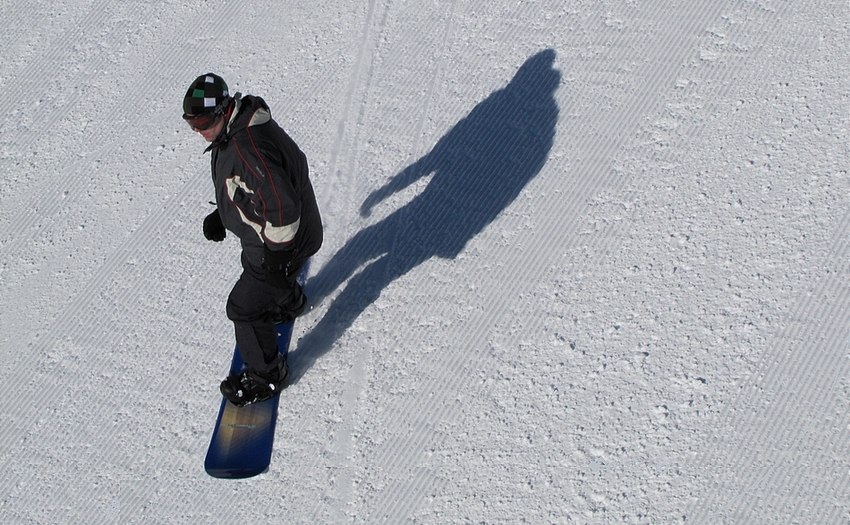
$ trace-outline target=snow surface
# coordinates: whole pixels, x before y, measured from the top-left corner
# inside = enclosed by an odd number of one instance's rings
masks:
[[[0,170],[0,336],[3,390],[0,441],[0,522],[15,523],[850,523],[850,210],[848,206],[848,62],[850,9],[844,0],[571,0],[234,2],[222,0],[5,0],[0,3]],[[181,121],[181,98],[192,78],[209,70],[222,74],[234,90],[265,97],[275,116],[307,153],[326,226],[326,245],[313,262],[308,290],[316,305],[296,326],[292,384],[284,393],[269,472],[244,482],[211,479],[202,466],[234,340],[223,306],[238,272],[238,242],[207,243],[200,231],[213,194],[204,142]]]

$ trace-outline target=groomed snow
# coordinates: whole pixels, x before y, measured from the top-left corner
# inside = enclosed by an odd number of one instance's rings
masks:
[[[0,2],[0,346],[1,357],[0,522],[12,524],[95,523],[849,523],[850,517],[850,220],[848,172],[850,7],[840,0],[528,0],[446,1],[7,0]],[[326,228],[326,245],[313,261],[307,290],[315,307],[297,322],[291,358],[294,382],[283,394],[270,471],[243,482],[209,478],[202,467],[234,341],[223,305],[238,272],[239,242],[207,243],[200,228],[213,194],[204,142],[180,118],[183,93],[196,75],[220,73],[235,91],[262,96],[308,157]]]

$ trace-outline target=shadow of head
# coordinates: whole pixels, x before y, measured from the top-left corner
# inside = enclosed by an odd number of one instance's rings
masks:
[[[532,100],[550,97],[559,86],[561,78],[560,72],[553,68],[557,53],[551,48],[538,53],[530,58],[522,65],[506,88],[518,90],[520,96]]]

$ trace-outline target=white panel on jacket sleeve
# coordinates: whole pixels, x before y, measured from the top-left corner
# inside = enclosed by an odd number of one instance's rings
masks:
[[[261,240],[263,235],[262,230],[262,226],[258,223],[252,221],[247,217],[243,211],[235,202],[234,197],[237,189],[242,189],[245,193],[250,194],[254,193],[241,179],[240,175],[234,175],[233,177],[226,179],[227,192],[231,202],[234,202],[235,207],[239,212],[241,220],[246,224],[252,227],[257,233]]]
[[[277,227],[266,221],[265,232],[266,238],[273,243],[280,244],[289,242],[293,240],[300,226],[300,218],[294,222],[294,223]]]

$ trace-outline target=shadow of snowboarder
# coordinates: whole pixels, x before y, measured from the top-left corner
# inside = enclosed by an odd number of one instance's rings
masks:
[[[290,360],[293,382],[297,381],[316,359],[323,355],[367,307],[375,301],[386,286],[433,256],[454,259],[472,239],[498,216],[543,168],[553,143],[559,110],[554,95],[560,83],[561,73],[552,67],[556,54],[552,49],[540,52],[526,61],[506,87],[491,94],[441,138],[432,151],[394,177],[388,184],[370,194],[361,207],[361,215],[368,215],[374,206],[391,195],[432,174],[432,179],[421,193],[385,219],[359,232],[347,242],[306,286],[306,293],[313,303],[321,301],[347,279],[352,279],[329,307],[323,318],[299,343]],[[365,268],[352,278],[352,273],[368,262]]]

